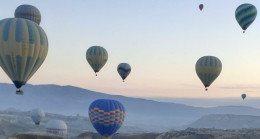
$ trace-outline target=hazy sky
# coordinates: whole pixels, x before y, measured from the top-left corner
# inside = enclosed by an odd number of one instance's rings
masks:
[[[40,10],[42,17],[41,25],[47,34],[49,42],[49,50],[47,58],[36,74],[27,82],[31,84],[48,84],[71,85],[77,86],[88,89],[113,94],[117,94],[129,96],[156,97],[204,97],[208,98],[223,97],[240,97],[241,93],[245,92],[253,97],[260,97],[260,60],[260,19],[257,17],[253,24],[248,28],[244,35],[235,18],[235,9],[241,4],[248,2],[260,9],[260,0],[206,0],[104,0],[17,0],[5,1],[1,0],[0,17],[1,19],[13,17],[16,7],[22,4],[30,4],[35,6]],[[213,55],[218,57],[222,62],[223,67],[220,75],[216,81],[210,87],[208,92],[204,92],[204,87],[195,72],[195,64],[198,59],[205,55]],[[104,47],[108,52],[109,57],[107,63],[101,70],[97,77],[87,62],[85,56],[86,50],[92,45],[99,45]],[[131,65],[132,71],[124,84],[116,71],[117,65],[122,62],[126,62]],[[4,72],[0,70],[1,77],[0,82],[12,83]],[[201,12],[198,7],[202,1],[205,9]]]

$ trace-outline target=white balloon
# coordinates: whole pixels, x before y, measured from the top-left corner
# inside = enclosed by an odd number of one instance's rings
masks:
[[[64,121],[60,120],[50,120],[46,125],[46,131],[47,133],[56,135],[61,136],[66,136],[67,134],[67,125]]]
[[[40,109],[36,108],[38,109],[33,109],[31,112],[31,117],[35,124],[38,125],[39,125],[41,121],[45,116],[45,112],[41,109]]]

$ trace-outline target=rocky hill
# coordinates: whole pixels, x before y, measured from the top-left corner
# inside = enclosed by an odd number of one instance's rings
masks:
[[[161,134],[158,133],[146,133],[140,134],[142,133],[136,134],[118,134],[118,133],[114,135],[113,138],[114,139],[154,139]],[[77,139],[99,139],[102,137],[99,134],[91,132],[85,132],[87,133],[83,133],[79,135],[76,137],[74,138]]]
[[[209,128],[226,129],[231,129],[250,128],[260,128],[260,116],[242,115],[223,114],[214,114],[212,115],[207,115],[202,117],[188,126],[194,128]]]
[[[183,131],[170,131],[162,134],[155,138],[156,139],[259,139],[260,135],[260,129],[231,129],[227,130],[221,129],[201,129],[189,128]]]
[[[17,134],[9,137],[6,139],[62,139],[64,138],[56,136],[44,135],[34,134],[30,134],[26,133],[28,134]]]

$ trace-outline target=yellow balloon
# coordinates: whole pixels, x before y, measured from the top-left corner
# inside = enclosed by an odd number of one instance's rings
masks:
[[[222,64],[220,60],[216,57],[212,56],[202,56],[197,62],[195,67],[196,71],[197,74],[200,79],[204,85],[207,92],[207,86],[208,88],[219,75],[221,72],[222,68]]]
[[[89,48],[86,53],[86,58],[88,62],[94,71],[96,73],[100,71],[101,69],[106,63],[108,59],[108,54],[105,48],[104,48],[100,46],[93,46]]]
[[[0,64],[2,68],[9,77],[13,82],[18,89],[26,83],[30,79],[43,63],[47,55],[48,49],[48,40],[46,35],[43,29],[36,23],[32,21],[26,19],[18,18],[7,18],[9,19],[4,19],[0,21]],[[19,89],[16,94],[23,93]]]

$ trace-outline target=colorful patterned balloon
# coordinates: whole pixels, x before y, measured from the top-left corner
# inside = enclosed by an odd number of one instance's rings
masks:
[[[117,70],[119,74],[123,80],[123,82],[130,73],[131,71],[131,66],[127,63],[120,63],[117,68]]]
[[[22,86],[26,84],[26,82],[30,79],[43,63],[47,55],[48,49],[48,40],[46,35],[43,29],[36,23],[26,19],[18,18],[7,18],[9,19],[4,19],[0,21],[0,64],[2,68],[9,77],[13,82],[18,89]],[[16,94],[20,94],[22,91],[18,90]]]
[[[220,60],[216,57],[212,56],[202,56],[197,62],[195,67],[196,71],[197,74],[200,79],[204,85],[207,92],[207,87],[209,87],[212,83],[219,75],[222,69],[222,64]]]
[[[243,4],[238,7],[235,12],[235,16],[238,23],[241,27],[243,30],[244,33],[246,29],[252,24],[255,19],[257,15],[257,10],[255,6],[251,4],[245,3],[247,4]]]
[[[40,24],[41,20],[41,15],[39,10],[35,7],[31,5],[20,5],[20,6],[16,8],[15,13],[15,18],[22,18],[30,20],[36,22],[38,24]]]
[[[118,101],[114,100],[106,99],[98,99],[91,103],[90,107],[89,108],[89,118],[93,126],[97,131],[103,138],[104,139],[110,139],[113,134],[121,127],[124,121],[125,115],[126,115],[124,106]]]
[[[86,53],[86,58],[88,62],[94,71],[96,73],[100,71],[101,69],[106,63],[108,59],[108,54],[105,48],[104,48],[100,46],[93,46],[89,48]]]

